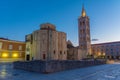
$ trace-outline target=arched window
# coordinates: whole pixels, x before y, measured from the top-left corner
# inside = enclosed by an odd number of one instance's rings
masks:
[[[85,21],[83,21],[83,25],[85,25]]]
[[[64,53],[65,55],[65,50]]]
[[[81,35],[83,33],[81,29],[80,31]]]
[[[85,33],[85,29],[83,29],[83,33]]]
[[[54,49],[54,53],[55,55],[55,51]]]
[[[80,26],[82,26],[82,22],[80,22]]]
[[[62,51],[60,51],[60,56],[62,53]]]

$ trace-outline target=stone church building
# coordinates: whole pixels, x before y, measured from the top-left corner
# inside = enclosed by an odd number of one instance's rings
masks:
[[[46,24],[41,24],[40,27],[40,29],[33,32],[32,34],[26,35],[26,60],[66,60],[67,58],[67,46],[66,41],[67,43],[66,38],[66,33],[57,31],[55,25],[48,23],[44,23]]]
[[[80,60],[86,58],[88,54],[91,54],[91,48],[90,33],[90,29],[89,18],[86,14],[85,9],[84,11],[84,7],[83,6],[81,15],[78,19],[78,32],[79,38],[78,36],[79,41],[79,45],[78,47],[74,47],[70,41],[67,42],[67,40],[66,33],[57,31],[55,25],[48,23],[42,24],[40,25],[40,29],[35,31],[31,34],[26,35],[26,60]]]

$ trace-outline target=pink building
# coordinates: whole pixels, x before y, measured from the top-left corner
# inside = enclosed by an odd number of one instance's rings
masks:
[[[120,59],[120,41],[116,41],[118,42],[111,42],[105,43],[93,44],[91,45],[92,49],[92,53],[94,56],[95,57],[104,57],[104,56],[109,59]]]

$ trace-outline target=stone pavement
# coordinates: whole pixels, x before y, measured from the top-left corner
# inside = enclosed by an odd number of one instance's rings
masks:
[[[108,64],[96,66],[89,67],[85,68],[77,69],[66,71],[59,72],[48,74],[42,74],[33,72],[29,72],[21,70],[16,70],[12,68],[13,66],[12,64],[6,63],[8,64],[0,63],[0,80],[120,80],[120,64],[116,63],[117,64]]]

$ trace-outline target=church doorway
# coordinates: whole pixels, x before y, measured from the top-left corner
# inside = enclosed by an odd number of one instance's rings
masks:
[[[26,60],[29,61],[30,59],[30,55],[26,55]]]
[[[114,56],[111,56],[111,59],[114,59]]]
[[[107,56],[107,59],[110,59],[110,56]]]
[[[116,56],[116,59],[119,59],[119,56]]]
[[[43,55],[43,59],[46,59],[46,55],[44,53]]]

